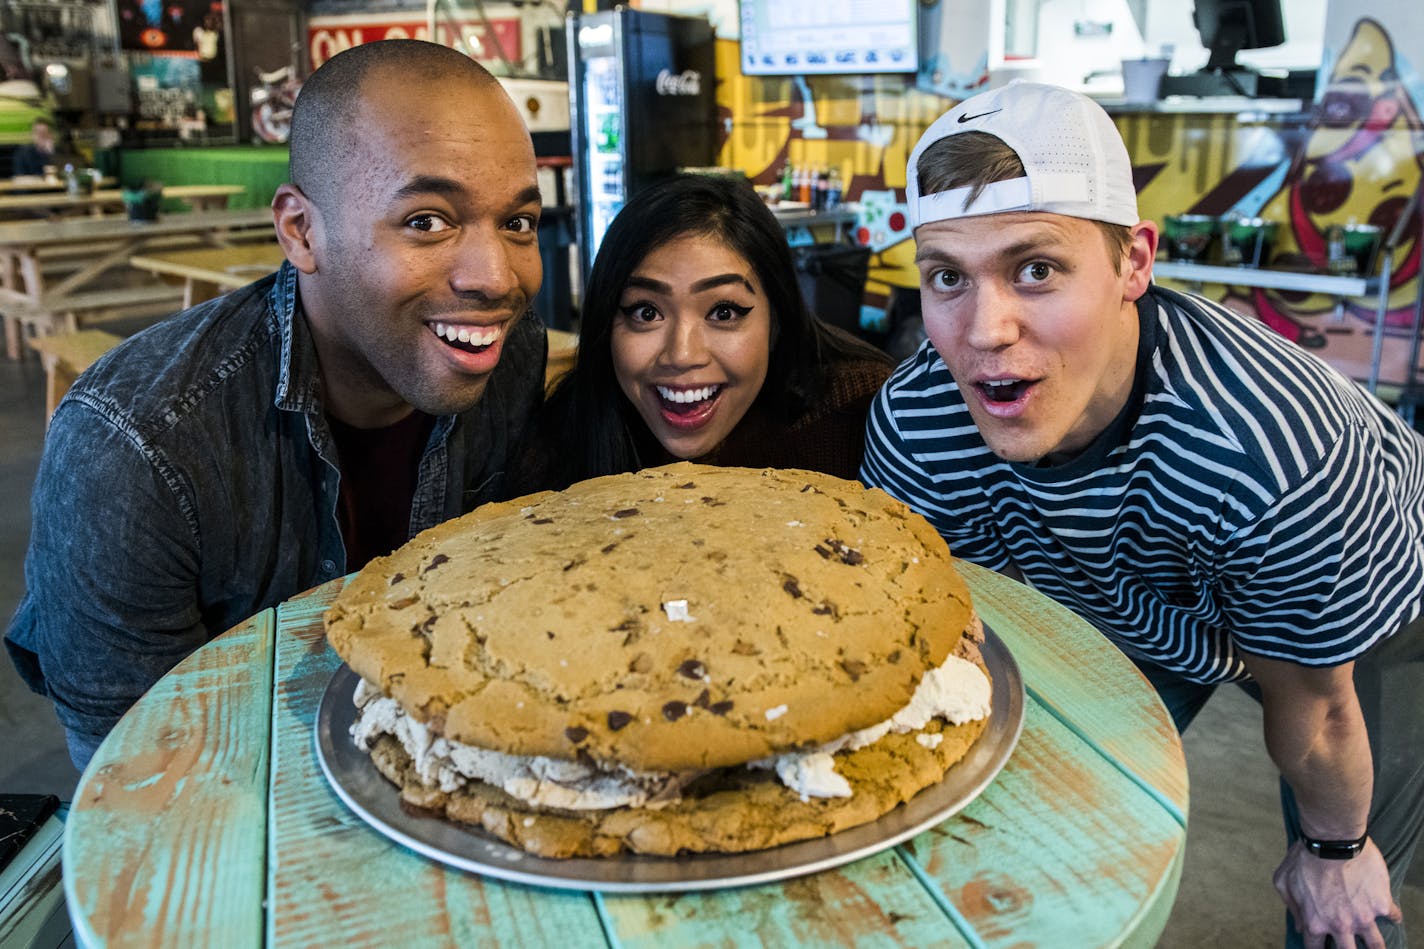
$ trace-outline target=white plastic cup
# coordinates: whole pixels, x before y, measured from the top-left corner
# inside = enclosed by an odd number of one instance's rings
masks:
[[[1160,98],[1161,81],[1166,72],[1170,61],[1164,58],[1123,59],[1122,68],[1125,101],[1134,102],[1154,102]]]

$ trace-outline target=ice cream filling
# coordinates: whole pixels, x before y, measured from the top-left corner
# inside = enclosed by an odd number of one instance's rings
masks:
[[[591,810],[659,805],[679,800],[681,789],[706,772],[642,772],[611,763],[510,755],[457,742],[436,735],[364,679],[357,685],[354,700],[359,710],[350,732],[358,747],[368,752],[379,735],[390,734],[401,743],[423,783],[449,793],[473,781],[484,781],[533,806],[573,810]],[[932,719],[941,718],[955,725],[983,718],[990,712],[991,683],[977,665],[952,655],[941,666],[926,673],[908,704],[889,720],[809,750],[784,754],[748,763],[748,767],[774,770],[781,783],[804,798],[852,796],[850,784],[835,769],[835,754],[863,748],[890,733],[920,732]]]

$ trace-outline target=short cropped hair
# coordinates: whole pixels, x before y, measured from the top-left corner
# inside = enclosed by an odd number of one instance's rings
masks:
[[[415,85],[423,81],[461,79],[479,86],[498,86],[498,81],[481,65],[459,51],[428,41],[403,39],[369,42],[344,50],[321,65],[302,85],[293,110],[289,142],[289,180],[322,208],[331,208],[341,177],[341,164],[361,131],[356,120],[361,106],[363,85],[372,73],[385,70],[396,74],[411,87],[411,96],[422,94]]]
[[[917,172],[920,195],[928,195],[963,188],[970,188],[967,204],[971,206],[989,184],[1024,177],[1026,172],[1016,152],[998,137],[984,132],[964,132],[940,139],[929,146],[920,157]],[[1131,244],[1131,229],[1122,225],[1099,221],[1093,221],[1104,234],[1115,273],[1122,273],[1122,262]]]

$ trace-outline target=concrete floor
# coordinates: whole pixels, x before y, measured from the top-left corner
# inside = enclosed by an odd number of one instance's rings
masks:
[[[1170,949],[1280,946],[1285,912],[1269,881],[1282,844],[1275,773],[1262,748],[1259,708],[1236,689],[1222,689],[1188,732],[1185,742],[1191,782],[1191,808],[1186,859],[1177,902],[1160,946]],[[23,588],[22,560],[29,529],[28,498],[38,462],[43,433],[43,374],[32,358],[19,364],[0,359],[0,499],[0,617],[7,625]],[[0,727],[6,737],[6,753],[0,761],[0,790],[15,793],[50,792],[70,800],[78,776],[65,753],[61,730],[47,701],[28,692],[7,661],[0,661]],[[1416,934],[1424,933],[1424,861],[1417,861],[1402,900],[1409,926]]]

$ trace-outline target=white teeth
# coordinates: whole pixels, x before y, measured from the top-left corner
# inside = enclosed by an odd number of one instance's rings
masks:
[[[487,346],[492,344],[500,338],[502,334],[500,326],[484,327],[449,324],[433,321],[430,325],[436,335],[451,342],[461,342],[476,346]]]
[[[998,381],[988,381],[983,384],[987,387],[992,388],[1010,387],[1017,384],[1017,380],[1002,380]]]
[[[662,386],[656,386],[659,396],[666,401],[682,404],[706,400],[711,398],[720,390],[720,386],[707,386],[695,389],[680,390]]]

